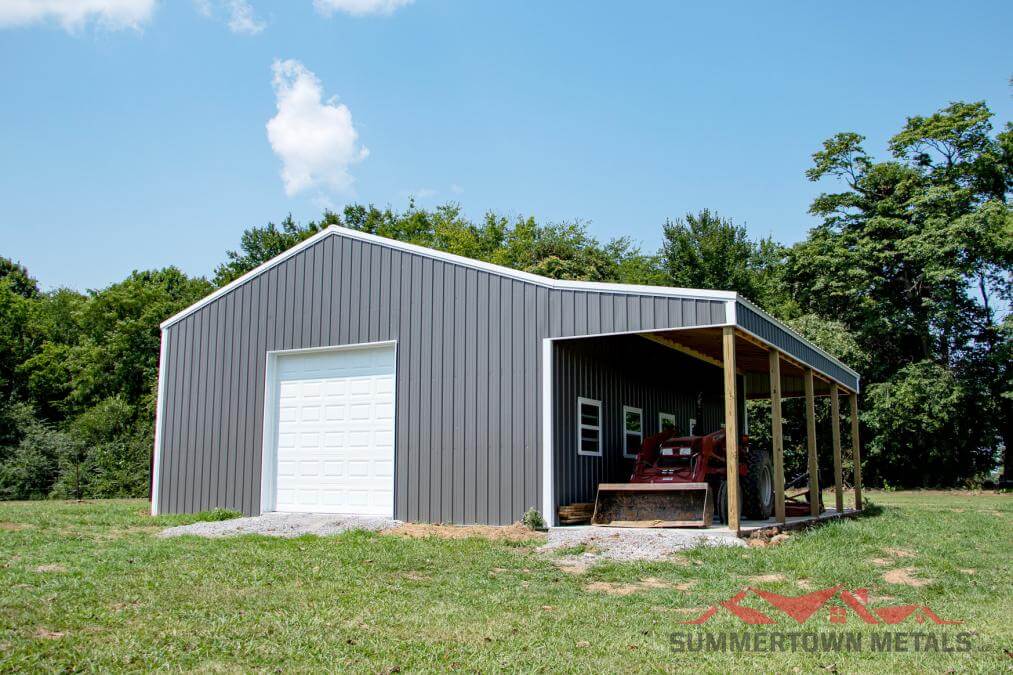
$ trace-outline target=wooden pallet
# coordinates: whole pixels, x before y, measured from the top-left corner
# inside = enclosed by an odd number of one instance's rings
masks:
[[[560,524],[568,525],[581,524],[586,524],[590,522],[594,508],[594,503],[575,503],[568,505],[559,507],[558,512],[558,517]]]

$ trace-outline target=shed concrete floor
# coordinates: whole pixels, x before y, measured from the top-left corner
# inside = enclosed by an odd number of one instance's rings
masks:
[[[745,520],[740,522],[740,529],[742,536],[747,536],[755,531],[769,529],[775,527],[784,530],[800,529],[812,524],[857,516],[860,512],[852,508],[846,508],[839,514],[835,508],[829,508],[817,517],[809,516],[786,517],[785,525],[778,524],[773,518],[761,521],[755,520]],[[704,530],[708,532],[717,529],[722,529],[726,532],[729,532],[722,524]]]
[[[584,525],[554,527],[549,529],[547,542],[540,550],[548,552],[579,548],[584,550],[572,556],[574,562],[584,561],[589,564],[602,559],[621,560],[662,560],[680,551],[698,546],[747,546],[745,538],[754,532],[778,527],[783,530],[801,529],[813,523],[824,522],[857,515],[855,509],[846,509],[843,514],[838,514],[835,509],[829,509],[817,517],[788,517],[784,526],[780,526],[772,519],[763,521],[751,520],[740,522],[740,536],[719,524],[708,528],[639,528]]]

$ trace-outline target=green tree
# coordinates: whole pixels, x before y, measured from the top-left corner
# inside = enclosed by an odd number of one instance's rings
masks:
[[[923,361],[904,367],[885,382],[871,385],[867,398],[867,410],[864,417],[872,433],[867,444],[869,476],[872,481],[886,481],[895,485],[928,485],[954,483],[945,478],[951,476],[958,481],[981,475],[994,467],[996,449],[982,437],[983,426],[979,417],[967,414],[974,408],[968,405],[969,393],[955,373],[933,361]]]
[[[36,280],[30,276],[28,270],[22,265],[0,255],[0,280],[4,280],[8,283],[11,290],[25,298],[32,298],[38,295],[39,289]]]
[[[290,214],[282,221],[280,227],[271,222],[263,227],[249,228],[242,233],[239,251],[231,250],[226,252],[227,260],[216,268],[213,280],[214,284],[220,287],[273,258],[321,230],[329,224],[334,214],[327,213],[321,223],[311,222],[304,226],[297,224]]]
[[[146,493],[151,449],[161,322],[210,292],[213,287],[204,279],[191,279],[175,268],[132,273],[126,280],[86,295],[63,289],[45,293],[14,293],[10,275],[0,279],[0,367],[6,382],[17,383],[0,391],[0,497],[23,498],[53,495],[76,497],[137,496]]]
[[[684,218],[666,222],[663,228],[663,242],[660,260],[669,284],[680,287],[735,291],[778,314],[790,313],[780,276],[783,265],[784,248],[770,239],[753,241],[745,228],[706,209],[697,214],[687,214]]]
[[[998,313],[1010,307],[1013,234],[1008,196],[1013,171],[1010,128],[993,136],[990,110],[982,103],[955,103],[927,118],[913,116],[890,142],[893,159],[877,162],[864,150],[862,137],[854,133],[840,133],[824,143],[807,175],[813,181],[833,179],[844,185],[844,191],[818,195],[809,210],[823,220],[807,239],[788,250],[785,278],[802,310],[839,319],[873,357],[865,378],[868,383],[894,384],[890,391],[902,391],[918,378],[941,375],[955,379],[948,392],[949,414],[978,421],[983,433],[962,435],[950,452],[962,458],[992,457],[996,446],[1013,442],[1010,432],[1009,366],[1000,359],[1009,352]],[[882,415],[878,415],[872,441],[881,450],[869,458],[874,470],[878,459],[903,457],[917,445],[890,436]],[[957,471],[908,472],[903,475],[915,483],[960,482],[983,465],[970,460]],[[926,409],[922,415],[909,410],[907,416],[927,425],[937,411]],[[928,406],[924,398],[888,398]]]
[[[542,225],[531,218],[519,217],[512,221],[500,215],[488,212],[479,223],[468,221],[457,204],[446,204],[430,210],[417,208],[412,201],[404,212],[361,205],[348,205],[341,214],[326,212],[321,220],[299,225],[289,215],[279,228],[270,222],[267,226],[250,228],[243,233],[239,250],[227,252],[228,260],[216,269],[215,283],[221,285],[235,279],[330,225],[339,225],[363,232],[439,250],[553,278],[650,284],[664,283],[657,256],[645,254],[627,238],[618,238],[602,243],[591,235],[586,224],[580,221]]]

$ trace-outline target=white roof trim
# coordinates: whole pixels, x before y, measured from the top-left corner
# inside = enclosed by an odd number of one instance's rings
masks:
[[[339,235],[484,271],[553,289],[583,291],[591,291],[640,295],[668,296],[692,299],[734,301],[737,297],[735,292],[700,289],[691,289],[655,286],[550,279],[546,277],[409,243],[383,237],[335,225],[331,225],[272,259],[262,264],[161,323],[161,327],[165,328],[230,292],[234,289],[330,235]]]
[[[727,291],[566,280],[558,280],[397,240],[387,238],[335,225],[331,225],[226,285],[194,304],[162,322],[161,328],[166,328],[230,292],[234,289],[330,235],[343,236],[467,267],[534,284],[551,289],[641,295],[664,296],[692,299],[726,301],[727,307],[728,325],[736,325],[734,303],[738,300],[815,350],[856,377],[860,377],[856,372],[803,337],[786,325],[735,292]]]

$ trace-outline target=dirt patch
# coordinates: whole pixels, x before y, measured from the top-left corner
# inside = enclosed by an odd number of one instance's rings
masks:
[[[110,609],[115,612],[121,612],[128,609],[132,609],[137,607],[141,604],[139,600],[133,600],[131,601],[114,603],[110,605]]]
[[[883,558],[873,558],[869,560],[873,565],[880,566],[886,566],[891,564],[890,560]]]
[[[592,592],[601,592],[606,594],[623,596],[630,595],[639,591],[643,590],[638,584],[628,583],[594,582],[585,586],[585,590]]]
[[[785,581],[786,579],[785,575],[778,573],[773,573],[769,574],[759,575],[748,577],[747,580],[752,583],[777,582]]]
[[[927,579],[920,579],[913,576],[916,572],[915,568],[910,567],[887,571],[882,577],[884,581],[894,584],[906,585],[914,587],[920,587],[928,585],[933,580]]]
[[[554,561],[555,566],[562,572],[573,575],[580,575],[586,573],[590,566],[585,562],[581,560],[567,560],[562,560]]]
[[[408,580],[417,582],[431,580],[429,576],[416,571],[408,571],[402,575],[403,578]]]
[[[627,583],[611,582],[593,582],[584,587],[587,592],[599,592],[611,595],[625,596],[649,590],[672,589],[683,591],[689,590],[694,582],[685,582],[674,584],[653,577],[649,577],[636,582]]]
[[[804,590],[812,590],[814,587],[813,583],[807,579],[801,579],[796,582],[798,587]]]
[[[55,563],[41,565],[36,567],[34,571],[40,573],[61,573],[66,571],[66,567],[60,564]]]
[[[382,534],[412,538],[426,538],[433,537],[445,539],[463,539],[475,537],[496,541],[523,542],[541,542],[545,540],[544,534],[530,530],[521,523],[517,523],[507,526],[474,525],[468,526],[427,524],[421,523],[406,523],[398,527],[383,531]]]
[[[64,632],[51,631],[43,627],[39,627],[35,632],[34,637],[41,639],[59,639],[65,636]]]
[[[963,568],[958,571],[968,575],[972,575],[976,574],[976,569],[970,568]]]
[[[883,551],[889,555],[898,558],[913,558],[916,554],[910,550],[897,548],[884,548]]]
[[[758,530],[752,533],[747,542],[749,546],[763,548],[781,545],[789,540],[791,535],[789,533],[779,532],[775,529],[771,530]]]
[[[18,531],[23,530],[28,528],[29,526],[24,524],[6,521],[0,521],[0,531]]]

